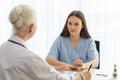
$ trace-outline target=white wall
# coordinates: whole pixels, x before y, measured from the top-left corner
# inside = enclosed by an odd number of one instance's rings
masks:
[[[120,41],[119,43],[120,37],[119,38],[120,30],[119,32],[120,28],[120,17],[119,13],[120,15],[120,10],[118,9],[120,5],[119,6],[120,2],[119,0],[89,0],[91,1],[85,0],[85,1],[83,0],[81,4],[82,4],[81,9],[85,12],[88,24],[89,28],[88,26],[90,33],[91,33],[93,38],[99,40],[100,42],[100,49],[101,65],[101,70],[112,75],[111,73],[113,72],[113,64],[117,64],[117,66],[118,68],[120,67],[120,61],[119,63],[120,58],[119,49]],[[118,70],[119,75],[120,73],[120,69],[119,69]],[[119,78],[120,80],[120,77]]]

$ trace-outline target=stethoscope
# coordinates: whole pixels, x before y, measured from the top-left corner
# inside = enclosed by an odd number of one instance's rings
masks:
[[[25,48],[27,48],[25,46],[17,42],[12,40],[8,40],[8,41],[21,46]]]

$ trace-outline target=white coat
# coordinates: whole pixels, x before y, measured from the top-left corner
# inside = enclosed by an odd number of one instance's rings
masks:
[[[8,39],[12,41],[7,41],[7,42],[1,45],[0,50],[0,80],[72,80],[72,77],[69,75],[65,76],[65,74],[61,74],[61,73],[57,71],[53,68],[46,64],[40,57],[36,55],[32,52],[26,48],[25,43],[23,40],[15,36],[11,36],[11,37],[12,38]]]

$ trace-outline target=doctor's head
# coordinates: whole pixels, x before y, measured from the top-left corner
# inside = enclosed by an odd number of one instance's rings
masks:
[[[22,4],[22,5],[15,6],[11,11],[9,17],[9,19],[13,27],[13,34],[18,36],[26,40],[32,37],[36,31],[36,13],[30,6]]]

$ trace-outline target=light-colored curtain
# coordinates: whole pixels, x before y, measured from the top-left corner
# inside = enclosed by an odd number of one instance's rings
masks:
[[[101,41],[100,42],[100,50],[101,64],[101,68],[112,72],[113,64],[120,64],[119,60],[120,55],[119,54],[120,36],[119,38],[120,30],[120,22],[120,9],[117,9],[120,7],[119,3],[120,4],[119,0],[1,0],[0,3],[0,26],[0,45],[9,38],[12,33],[12,29],[11,25],[8,20],[8,16],[11,9],[15,6],[19,4],[27,4],[33,7],[37,12],[37,31],[35,35],[31,40],[27,41],[28,47],[37,54],[44,59],[46,56],[52,44],[55,39],[60,33],[62,30],[65,23],[67,17],[70,12],[74,10],[81,10],[85,15],[87,21],[88,29],[93,39]],[[104,67],[109,67],[112,69],[108,69]],[[120,67],[120,65],[117,66]]]
[[[2,0],[0,4],[1,4],[0,13],[1,11],[0,19],[2,22],[0,24],[1,24],[0,28],[0,38],[1,36],[0,44],[8,39],[12,33],[12,26],[9,22],[8,18],[10,10],[15,6],[21,4],[27,4],[31,6],[35,9],[36,9],[37,13],[37,31],[35,35],[31,40],[27,41],[28,45],[28,47],[32,50],[37,54],[43,58],[47,55],[49,49],[55,39],[60,33],[64,25],[66,19],[69,13],[73,10],[79,9],[79,5],[80,1],[78,0],[47,0]],[[4,37],[3,35],[4,33]]]
[[[120,36],[119,38],[120,30],[119,32],[120,28],[120,11],[119,7],[120,1],[118,0],[82,0],[81,3],[81,7],[80,7],[83,12],[85,13],[88,25],[88,29],[93,38],[93,39],[101,41],[100,42],[100,67],[102,70],[103,71],[107,73],[105,74],[111,74],[112,77],[113,68],[113,64],[117,64],[118,73],[118,74],[120,73],[120,69],[118,67],[120,67],[120,60],[119,62],[120,58],[119,50],[120,40]]]
[[[84,6],[83,9],[89,9],[84,11],[88,12],[88,16],[90,17],[88,21],[89,26],[90,25],[89,29],[91,34],[92,34],[93,38],[96,39],[100,40],[100,47],[101,67],[102,71],[106,72],[107,74],[111,74],[112,77],[113,68],[113,64],[117,64],[117,68],[118,76],[120,76],[119,73],[120,75],[120,68],[119,70],[120,65],[118,64],[120,64],[119,60],[120,60],[119,48],[120,42],[120,36],[119,38],[120,30],[119,32],[120,28],[119,26],[120,24],[120,15],[119,17],[120,12],[119,8],[120,4],[119,6],[120,1],[118,0],[92,0],[94,1],[90,3],[84,2],[82,3],[87,5],[91,4],[91,8],[88,6]],[[120,79],[120,77],[117,78]]]

